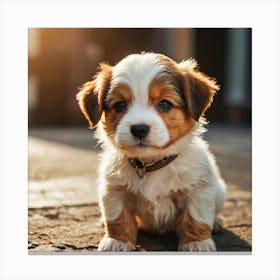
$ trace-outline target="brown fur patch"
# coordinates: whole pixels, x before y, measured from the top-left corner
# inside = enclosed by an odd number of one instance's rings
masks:
[[[194,59],[189,59],[191,60],[184,61],[178,64],[178,68],[179,68],[184,78],[182,85],[186,100],[193,119],[198,120],[200,116],[204,114],[205,112],[210,106],[213,100],[214,95],[219,89],[219,87],[214,79],[212,79],[205,74],[199,71],[197,63]]]
[[[176,82],[172,76],[170,74],[166,73],[159,73],[153,80],[150,85],[149,90],[149,100],[152,105],[156,105],[159,101],[163,100],[167,100],[177,107],[184,107],[185,105],[184,101],[180,95],[179,91],[180,91]]]
[[[104,220],[105,230],[105,237],[109,237],[126,242],[130,242],[134,247],[136,243],[138,228],[149,230],[153,230],[155,227],[155,222],[153,214],[153,204],[142,196],[140,193],[135,194],[135,193],[128,192],[126,186],[113,186],[108,188],[107,195],[102,198],[103,203],[101,204],[104,210],[109,208],[112,209],[114,208],[114,203],[115,199],[121,199],[123,202],[124,208],[118,218],[113,221],[109,220]],[[136,214],[136,207],[139,211]]]
[[[197,121],[201,115],[203,115],[210,106],[212,102],[214,96],[219,87],[216,83],[214,79],[212,79],[203,73],[198,70],[197,62],[193,59],[182,62],[178,64],[173,61],[167,57],[162,55],[158,55],[159,62],[167,68],[173,75],[179,84],[182,90],[188,110],[190,113],[192,118]]]
[[[84,116],[88,122],[91,129],[96,126],[100,119],[104,108],[103,107],[104,98],[105,94],[109,87],[112,73],[112,68],[110,65],[104,64],[100,64],[100,69],[98,73],[93,77],[93,80],[89,81],[82,85],[76,97],[81,110]]]
[[[194,126],[194,122],[191,118],[187,117],[183,109],[181,108],[174,108],[171,115],[170,116],[166,114],[162,114],[162,118],[164,121],[169,132],[170,140],[168,144],[165,146],[168,146],[174,143],[181,138],[187,134]]]
[[[118,219],[112,222],[106,222],[105,220],[105,236],[108,237],[114,238],[118,240],[120,240],[124,242],[129,242],[134,246],[136,245],[137,231],[137,225],[136,220],[134,216],[134,213],[127,209],[123,209],[122,213],[121,214]]]
[[[191,215],[188,206],[187,207],[188,201],[188,196],[190,195],[188,191],[177,191],[170,194],[178,210],[177,225],[177,230],[179,238],[179,243],[182,244],[187,243],[193,241],[200,241],[208,239],[211,235],[211,230],[210,226],[206,224],[198,223]]]
[[[130,242],[134,246],[136,245],[137,231],[137,223],[134,214],[134,208],[132,202],[128,199],[127,192],[127,186],[108,186],[106,195],[102,197],[102,202],[101,207],[103,208],[105,215],[105,219],[104,223],[105,229],[105,237],[109,237],[126,242]],[[112,220],[106,220],[106,214],[109,208],[111,212],[114,208],[115,202],[119,200],[123,201],[123,208],[120,214],[116,219]]]
[[[180,94],[181,87],[180,87],[179,83],[174,76],[167,73],[161,73],[153,80],[150,86],[149,91],[149,97],[150,103],[155,107],[160,101],[165,100],[169,101],[173,106],[170,112],[158,112],[163,120],[169,132],[170,140],[168,144],[164,148],[174,143],[189,132],[194,126],[195,122],[192,118],[190,113],[187,108],[186,104],[183,98]],[[179,77],[179,73],[177,73],[175,76]]]
[[[122,84],[120,84],[113,89],[112,90],[107,97],[105,102],[106,104],[105,112],[101,120],[105,131],[106,131],[107,135],[112,136],[116,131],[117,126],[122,118],[126,112],[127,111],[124,111],[119,113],[115,112],[114,107],[113,109],[114,104],[115,104],[120,101],[124,101],[128,106],[131,104],[132,100],[132,95],[131,90],[128,85]]]
[[[186,209],[178,216],[177,225],[177,230],[179,237],[179,243],[182,244],[187,243],[193,241],[202,241],[207,239],[210,238],[211,234],[211,230],[210,226],[206,224],[198,223],[191,215],[188,209]]]
[[[193,72],[187,76],[188,78],[189,86],[191,95],[190,96],[190,102],[192,115],[195,120],[198,120],[200,116],[204,114],[205,112],[210,106],[213,100],[213,98],[215,94],[218,89],[218,87],[213,80],[209,79],[209,77],[204,74],[200,72]]]
[[[107,96],[106,101],[106,107],[112,107],[116,102],[120,101],[124,101],[128,104],[130,104],[132,101],[132,95],[130,87],[128,85],[120,83],[112,89],[111,88],[110,94]]]

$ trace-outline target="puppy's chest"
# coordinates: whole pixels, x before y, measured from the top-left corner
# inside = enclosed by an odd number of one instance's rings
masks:
[[[132,203],[132,206],[137,218],[138,226],[143,229],[150,230],[162,233],[167,231],[176,229],[176,222],[178,214],[182,207],[181,202],[184,198],[184,194],[180,192],[173,192],[169,195],[164,197],[159,197],[152,201],[145,198],[141,193],[135,194],[130,194],[130,198]]]
[[[176,173],[172,170],[167,169],[149,173],[142,179],[138,179],[140,178],[134,176],[132,180],[127,183],[128,188],[131,192],[135,193],[139,193],[149,201],[158,202],[162,200],[167,198],[170,194],[180,190],[188,188],[188,180],[185,175],[187,173]]]

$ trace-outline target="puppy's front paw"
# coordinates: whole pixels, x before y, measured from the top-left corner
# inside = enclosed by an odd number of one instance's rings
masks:
[[[129,242],[125,242],[112,238],[108,237],[104,237],[99,244],[98,249],[98,251],[110,251],[114,252],[121,251],[132,251],[134,250],[134,246]]]
[[[197,251],[202,252],[206,251],[207,252],[216,251],[216,247],[214,242],[211,237],[209,239],[201,241],[193,241],[188,243],[180,244],[178,248],[179,251]]]

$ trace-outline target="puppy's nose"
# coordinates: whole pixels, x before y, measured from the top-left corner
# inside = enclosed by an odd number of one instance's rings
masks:
[[[130,128],[132,135],[140,139],[145,137],[149,132],[150,128],[148,125],[142,124],[138,124],[136,125],[132,125]]]

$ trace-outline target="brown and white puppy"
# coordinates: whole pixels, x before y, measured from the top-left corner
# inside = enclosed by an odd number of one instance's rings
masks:
[[[214,81],[197,69],[197,63],[192,59],[177,63],[164,55],[153,53],[142,53],[128,56],[114,66],[100,64],[100,70],[92,80],[84,84],[77,96],[78,103],[91,128],[98,126],[97,135],[104,148],[101,159],[99,185],[100,205],[105,227],[105,235],[99,245],[98,251],[130,251],[135,249],[138,228],[161,233],[171,230],[176,230],[179,238],[178,250],[187,251],[215,251],[216,247],[211,237],[211,233],[215,224],[217,212],[222,209],[225,200],[226,186],[220,175],[213,156],[209,153],[207,143],[199,136],[204,132],[202,116],[210,105],[215,94],[219,88]]]

